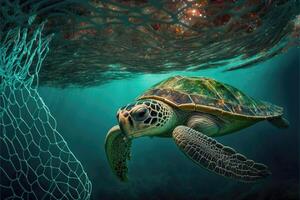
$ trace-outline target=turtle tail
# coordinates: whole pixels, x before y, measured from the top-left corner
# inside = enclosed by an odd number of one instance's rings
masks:
[[[269,119],[268,120],[270,123],[278,128],[288,128],[289,126],[289,121],[286,119],[282,117],[278,117]]]

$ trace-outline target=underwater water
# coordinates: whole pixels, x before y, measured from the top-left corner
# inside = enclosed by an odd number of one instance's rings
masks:
[[[299,49],[291,49],[287,53],[248,69],[229,72],[223,72],[215,70],[207,70],[193,73],[177,72],[160,75],[145,74],[126,80],[121,80],[96,87],[88,88],[75,88],[61,89],[45,87],[40,87],[39,91],[58,123],[58,129],[68,143],[69,147],[81,162],[93,185],[92,199],[273,199],[299,199],[299,77]],[[145,137],[134,140],[132,148],[132,156],[129,162],[129,181],[125,183],[120,182],[113,174],[110,169],[105,155],[104,142],[107,131],[116,123],[116,112],[118,108],[132,101],[144,91],[159,81],[177,74],[192,76],[206,76],[233,85],[253,97],[271,102],[284,108],[285,116],[290,122],[290,127],[286,129],[278,129],[266,122],[261,122],[255,125],[232,134],[216,138],[220,142],[232,147],[249,158],[268,165],[273,174],[266,179],[255,183],[242,183],[216,175],[201,168],[189,160],[177,147],[171,138],[153,138]]]
[[[263,0],[205,0],[201,1],[185,0],[142,1],[132,0],[89,1],[77,0],[48,1],[24,0],[18,1],[2,0],[0,4],[0,172],[0,199],[78,199],[82,200],[95,199],[282,199],[299,199],[299,70],[300,18],[299,1]],[[269,166],[273,174],[266,179],[253,183],[243,183],[216,175],[194,164],[181,152],[171,138],[143,137],[133,141],[131,159],[129,163],[129,180],[124,183],[119,181],[112,172],[107,161],[104,148],[105,137],[109,129],[117,124],[116,113],[119,108],[131,102],[151,86],[162,80],[175,75],[198,76],[209,77],[236,87],[248,95],[284,107],[284,116],[291,123],[288,129],[278,129],[266,122],[261,122],[239,132],[216,138],[221,143],[232,147],[249,158]]]

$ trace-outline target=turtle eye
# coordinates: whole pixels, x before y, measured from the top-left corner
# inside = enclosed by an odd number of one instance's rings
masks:
[[[146,108],[140,108],[138,109],[132,113],[133,118],[137,121],[141,121],[145,120],[148,116],[149,114],[149,110]]]

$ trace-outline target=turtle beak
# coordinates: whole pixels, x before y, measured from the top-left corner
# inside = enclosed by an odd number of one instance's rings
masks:
[[[126,134],[124,130],[123,124],[119,122],[119,126],[122,133],[126,136]]]
[[[124,135],[128,138],[130,138],[130,133],[129,135],[128,130],[130,130],[130,127],[131,123],[129,123],[130,119],[128,118],[130,117],[128,112],[126,111],[119,111],[117,115],[117,117],[120,129]]]

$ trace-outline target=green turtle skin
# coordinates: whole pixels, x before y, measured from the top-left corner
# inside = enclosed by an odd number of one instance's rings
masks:
[[[232,117],[232,118],[253,120],[260,119],[276,118],[283,115],[283,109],[267,102],[253,99],[236,88],[209,78],[199,77],[192,77],[174,76],[155,85],[139,97],[138,99],[157,99],[170,104],[182,110],[190,110],[220,115],[224,116],[225,115]]]
[[[288,121],[283,118],[283,108],[270,103],[254,99],[245,94],[236,88],[209,78],[199,77],[190,77],[176,76],[167,79],[155,85],[144,93],[134,102],[120,108],[117,114],[118,125],[111,128],[108,132],[105,143],[105,148],[108,161],[112,170],[117,177],[122,181],[128,180],[127,174],[128,172],[127,162],[130,158],[130,149],[132,140],[143,136],[158,137],[171,137],[179,149],[190,159],[200,166],[219,175],[245,182],[253,182],[264,178],[271,174],[267,166],[249,159],[235,150],[218,142],[212,138],[232,133],[252,125],[260,121],[267,120],[272,124],[279,128],[285,128],[289,125]]]

